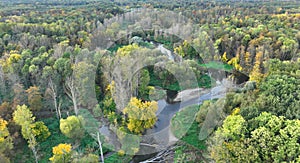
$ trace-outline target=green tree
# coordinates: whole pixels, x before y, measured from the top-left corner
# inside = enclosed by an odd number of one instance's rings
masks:
[[[148,70],[143,69],[140,74],[140,76],[138,80],[139,81],[138,84],[138,96],[145,100],[149,99],[149,93],[150,89],[148,85],[150,81],[150,78]]]
[[[60,129],[63,134],[70,138],[77,139],[81,139],[84,135],[84,130],[82,125],[82,121],[80,117],[74,116],[70,116],[65,119],[60,119]]]
[[[40,141],[44,141],[52,134],[49,131],[49,130],[45,124],[43,123],[45,122],[39,121],[37,122],[36,122],[30,125],[30,127],[37,140],[37,141],[42,142]]]
[[[32,113],[26,105],[19,106],[19,104],[16,108],[16,110],[13,114],[13,119],[15,123],[19,125],[25,124],[29,123],[27,124],[32,124],[34,122],[35,118]]]
[[[288,120],[281,116],[276,116],[266,112],[262,112],[259,116],[252,119],[247,122],[239,115],[232,115],[228,116],[221,127],[216,132],[212,139],[213,144],[210,148],[211,157],[218,162],[253,162],[257,161],[262,162],[292,162],[297,160],[300,153],[300,145],[299,141],[300,135],[300,120]]]
[[[69,76],[70,75],[72,71],[71,70],[71,63],[69,59],[61,57],[62,58],[58,58],[55,62],[53,66],[54,69],[63,77]]]
[[[13,114],[13,119],[15,122],[17,124],[21,126],[22,134],[23,138],[27,140],[28,144],[28,146],[32,151],[34,155],[36,163],[38,162],[37,148],[36,147],[38,144],[35,137],[34,133],[31,127],[31,124],[34,122],[35,118],[29,108],[25,105],[20,106],[18,105],[16,110]]]
[[[73,65],[73,72],[74,80],[76,81],[74,84],[78,93],[78,104],[85,107],[86,108],[92,108],[96,103],[96,101],[93,101],[93,98],[90,98],[94,96],[94,93],[93,89],[94,91],[93,85],[93,81],[94,73],[96,70],[95,66],[92,64],[88,63],[88,61],[81,61]]]
[[[249,106],[253,108],[257,108],[258,114],[265,111],[272,113],[278,116],[284,116],[289,119],[300,119],[300,113],[299,109],[300,101],[298,100],[300,97],[298,93],[300,90],[299,86],[300,82],[300,77],[299,73],[300,63],[299,61],[286,61],[282,62],[278,60],[269,60],[269,70],[268,75],[259,86],[259,92],[256,97],[255,102],[252,102]],[[241,107],[241,112],[244,112],[244,107]],[[246,99],[243,103],[247,102]],[[249,91],[249,95],[251,94]]]

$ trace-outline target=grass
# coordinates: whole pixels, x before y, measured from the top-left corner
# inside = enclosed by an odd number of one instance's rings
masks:
[[[199,138],[200,129],[198,125],[198,123],[194,122],[193,122],[191,127],[189,129],[185,136],[181,139],[183,141],[199,149],[206,149],[205,141],[200,141]]]
[[[199,110],[200,106],[198,105],[194,105],[185,108],[176,114],[173,118],[171,122],[171,129],[176,137],[180,139],[177,143],[178,147],[175,149],[174,158],[174,162],[203,162],[202,157],[202,152],[206,150],[206,146],[205,141],[201,141],[198,139],[200,131],[200,129],[198,123],[194,120],[196,115]]]
[[[212,61],[204,64],[200,64],[200,66],[204,66],[203,67],[215,69],[222,70],[229,72],[231,72],[233,68],[231,65],[226,64],[218,62]]]
[[[127,155],[123,156],[119,156],[117,152],[113,154],[112,155],[105,159],[104,158],[105,163],[129,163],[132,158],[132,156]]]
[[[174,116],[171,122],[171,129],[176,137],[183,141],[184,142],[194,147],[202,150],[206,149],[205,141],[201,141],[198,139],[200,131],[200,129],[197,122],[194,121],[195,117],[195,116],[199,110],[200,106],[198,105],[194,105],[183,109]]]

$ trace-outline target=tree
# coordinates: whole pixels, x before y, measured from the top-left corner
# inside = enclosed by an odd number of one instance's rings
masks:
[[[263,54],[262,52],[258,52],[255,57],[255,62],[252,70],[249,76],[251,78],[248,80],[252,81],[256,81],[259,84],[263,78],[264,76],[264,75],[261,71],[262,64]]]
[[[60,119],[60,129],[63,134],[70,138],[79,139],[81,139],[84,135],[84,130],[82,125],[82,121],[80,117],[74,116],[70,116],[65,119]]]
[[[200,54],[201,59],[207,61],[211,61],[213,60],[215,56],[215,52],[216,50],[214,46],[213,47],[213,42],[210,37],[208,33],[204,30],[200,32],[199,33],[197,38],[193,40],[193,45],[195,48]]]
[[[17,83],[13,85],[14,99],[13,98],[12,108],[14,108],[18,105],[23,105],[27,103],[28,102],[26,102],[28,98],[26,97],[26,93],[24,89],[24,86],[21,84]]]
[[[219,135],[223,137],[225,141],[226,140],[235,140],[243,138],[243,133],[245,132],[246,128],[246,122],[241,115],[229,115],[224,121],[222,127],[216,131],[216,135]]]
[[[150,81],[150,78],[148,70],[143,69],[141,73],[140,72],[140,77],[138,79],[138,96],[145,100],[149,99],[149,93],[150,89],[148,85]]]
[[[201,128],[199,135],[199,139],[202,140],[206,139],[215,129],[217,127],[221,126],[222,122],[226,117],[227,115],[225,109],[224,111],[225,100],[222,98],[215,102],[209,101],[205,101],[201,106],[199,111],[196,115],[196,120]]]
[[[199,124],[200,128],[203,124],[203,122],[204,122],[208,112],[210,108],[211,106],[212,108],[212,102],[207,100],[208,101],[204,101],[202,105],[200,107],[199,111],[196,115],[196,120]]]
[[[299,94],[294,92],[299,92],[300,89],[299,86],[300,83],[299,78],[289,75],[279,74],[270,74],[265,80],[265,82],[261,83],[260,87],[261,93],[258,97],[256,101],[254,106],[256,106],[260,112],[265,111],[267,111],[279,116],[282,115],[288,118],[289,119],[298,119],[300,118],[300,114],[299,107],[300,103],[298,99],[300,98]]]
[[[183,57],[192,58],[199,58],[198,54],[197,56],[197,51],[193,48],[187,40],[183,40],[185,41],[181,44],[183,45],[177,46],[179,47],[174,48],[174,52],[179,55]]]
[[[101,136],[99,131],[99,127],[100,125],[99,121],[95,119],[93,115],[91,114],[89,110],[85,109],[81,109],[80,112],[81,117],[82,115],[82,120],[85,125],[83,126],[86,132],[96,140],[99,147],[100,154],[102,162],[103,163],[104,163],[104,158],[103,153],[102,144],[104,137]],[[87,159],[91,157],[85,156],[88,157]],[[81,162],[85,162],[87,161],[83,161]],[[97,157],[98,159],[98,156]]]
[[[67,163],[71,161],[72,149],[72,148],[71,144],[60,144],[56,146],[54,146],[52,151],[53,155],[49,160],[54,163]]]
[[[254,82],[246,84],[244,88],[240,90],[242,93],[231,93],[227,94],[224,109],[228,114],[235,108],[239,107],[240,113],[234,111],[232,115],[228,116],[221,127],[219,127],[212,138],[210,149],[211,157],[217,162],[278,162],[290,162],[297,161],[300,150],[299,140],[300,136],[298,133],[300,125],[299,118],[299,95],[295,92],[299,92],[299,66],[300,61],[281,61],[279,59],[267,61],[268,71],[266,77],[261,79],[261,83],[257,88]]]
[[[50,95],[52,98],[56,112],[57,118],[60,119],[61,119],[61,113],[60,108],[58,102],[58,95],[57,86],[54,84],[52,79],[50,77],[48,85],[48,91]]]
[[[243,98],[247,98],[255,95],[254,100],[256,101],[247,100],[243,100],[241,104],[244,107],[241,107],[241,114],[247,119],[252,116],[247,115],[253,115],[258,116],[262,112],[266,111],[278,116],[284,116],[289,119],[300,119],[300,114],[299,107],[300,103],[298,99],[300,98],[298,93],[300,89],[298,85],[300,84],[299,80],[300,76],[299,74],[300,62],[298,61],[286,61],[282,62],[276,59],[277,60],[270,60],[267,65],[268,65],[268,75],[263,79],[258,88],[256,95],[250,92]]]
[[[120,56],[127,56],[131,54],[133,50],[134,51],[137,50],[141,47],[138,46],[138,44],[134,44],[130,45],[124,46],[118,49],[117,51],[117,55]]]
[[[240,62],[239,59],[239,53],[236,57],[232,57],[230,60],[227,56],[227,54],[225,51],[221,58],[222,61],[229,64],[230,65],[231,65],[236,69],[234,70],[241,71],[243,69],[241,65],[238,63]]]
[[[94,107],[96,105],[97,101],[96,101],[91,97],[95,97],[94,79],[95,77],[96,68],[93,63],[89,63],[89,61],[87,60],[85,61],[79,61],[75,64],[73,66],[73,76],[76,83],[73,83],[78,96],[78,101],[76,101],[80,106],[84,106],[84,107],[89,109]],[[88,52],[79,55],[89,55],[87,54],[93,55]]]
[[[12,137],[11,137],[7,127],[8,122],[1,118],[0,119],[0,160],[1,162],[1,157],[3,157],[3,159],[7,159],[7,160],[9,159],[5,157],[5,156],[9,150],[11,150],[13,147]]]
[[[72,71],[71,70],[71,64],[70,60],[66,58],[61,57],[57,59],[54,64],[53,67],[61,76],[65,78],[66,77],[70,75]]]
[[[34,121],[35,118],[32,114],[28,107],[25,105],[20,106],[18,105],[16,110],[13,114],[13,119],[16,123],[17,124],[21,126],[22,133],[23,137],[27,140],[28,144],[28,146],[32,151],[34,155],[35,159],[35,162],[38,163],[38,159],[36,146],[38,145],[34,134],[32,129],[30,126]]]
[[[32,131],[38,142],[41,142],[46,140],[51,134],[49,131],[49,130],[45,124],[43,123],[45,122],[39,121],[37,122],[36,122],[30,125],[30,127]]]
[[[10,104],[11,103],[6,102],[3,102],[0,106],[0,117],[4,119],[5,120],[10,120],[12,117],[13,110]]]
[[[257,161],[262,162],[292,162],[297,160],[300,153],[300,145],[299,141],[300,135],[300,120],[288,120],[281,116],[276,116],[266,112],[263,112],[258,116],[246,122],[242,116],[238,115],[232,115],[228,116],[221,127],[216,132],[212,139],[213,144],[210,148],[211,156],[216,162],[246,162],[248,161],[253,162]]]
[[[127,127],[131,132],[138,134],[142,133],[145,129],[151,128],[155,124],[157,119],[156,114],[155,114],[158,108],[157,102],[152,101],[152,102],[147,101],[143,102],[140,100],[134,97],[133,96],[127,106],[122,112],[128,116]]]
[[[102,66],[105,77],[107,77],[108,81],[114,81],[114,91],[112,96],[116,104],[118,110],[123,110],[132,96],[136,96],[137,92],[138,84],[137,78],[139,75],[134,76],[135,72],[143,68],[149,59],[149,55],[151,54],[149,49],[142,48],[135,44],[119,48],[116,54],[113,58],[109,56],[103,57],[102,62],[103,60]]]
[[[61,94],[62,96],[62,91],[61,91],[63,86],[60,83],[62,79],[60,75],[54,70],[52,66],[46,66],[43,68],[43,72],[42,77],[45,84],[43,84],[43,87],[47,87],[45,94],[46,101],[47,100],[51,100],[53,104],[53,105],[49,106],[51,107],[51,111],[53,110],[52,108],[54,104],[54,106],[57,118],[60,119],[61,117],[61,111],[60,106],[61,108],[62,99]],[[49,61],[48,59],[47,63]],[[50,62],[52,62],[51,60]]]
[[[243,69],[239,63],[239,59],[237,55],[236,57],[231,58],[227,63],[230,65],[232,65],[236,70],[241,71],[243,70],[241,69]]]
[[[30,107],[32,110],[33,111],[37,111],[41,110],[42,106],[43,108],[42,102],[42,98],[41,94],[39,90],[39,87],[35,86],[33,86],[29,88],[26,91],[26,92],[28,95],[28,103]]]
[[[22,58],[22,56],[18,53],[19,52],[15,50],[11,50],[10,52],[5,54],[5,56],[0,59],[0,63],[4,72],[7,73],[11,73],[15,72],[16,73],[19,67],[18,61],[19,62]]]
[[[5,75],[2,69],[2,65],[0,63],[0,102],[1,104],[6,95],[7,89],[6,91],[5,82]]]
[[[26,105],[21,105],[23,106],[18,105],[16,108],[16,109],[13,114],[13,119],[15,123],[19,125],[28,124],[32,124],[34,122],[35,118],[32,113]]]
[[[77,89],[74,82],[75,79],[71,76],[72,77],[68,77],[65,83],[65,91],[68,96],[72,101],[73,103],[73,108],[76,116],[77,114],[78,116],[78,94]]]

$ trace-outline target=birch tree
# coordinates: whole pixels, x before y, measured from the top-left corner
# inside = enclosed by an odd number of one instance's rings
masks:
[[[74,112],[75,112],[75,115],[78,115],[78,103],[77,98],[78,100],[78,95],[76,87],[74,82],[74,78],[71,76],[72,77],[67,77],[65,84],[65,92],[70,99],[72,100]]]
[[[53,101],[57,116],[58,119],[61,119],[61,115],[60,108],[58,102],[58,97],[57,86],[54,84],[52,79],[50,77],[48,85],[48,91]]]

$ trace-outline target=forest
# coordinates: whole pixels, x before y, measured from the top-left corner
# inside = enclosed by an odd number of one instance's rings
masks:
[[[178,163],[193,162],[283,162],[300,163],[300,1],[286,0],[266,0],[262,1],[244,0],[159,0],[0,0],[0,163],[49,163],[127,163],[174,162]]]

